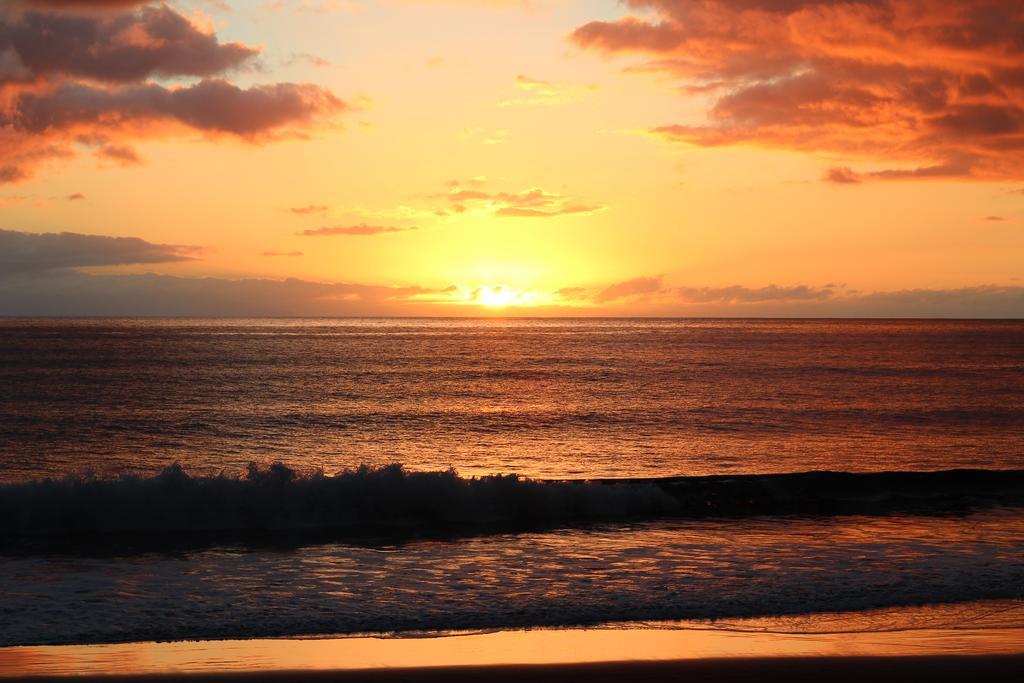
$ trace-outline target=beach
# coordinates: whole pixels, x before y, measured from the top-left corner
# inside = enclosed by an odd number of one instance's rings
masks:
[[[927,680],[936,682],[959,681],[971,678],[987,681],[1017,681],[1024,663],[1024,656],[979,656],[919,657],[741,659],[531,666],[462,667],[419,669],[394,669],[352,672],[336,671],[321,672],[291,671],[232,674],[170,674],[143,676],[74,676],[78,683],[133,681],[200,683],[282,683],[299,680],[319,682],[358,683],[388,683],[403,681],[430,683],[476,681],[555,683],[643,680],[653,683],[676,681],[714,682],[780,680],[814,683],[827,679],[836,683],[852,683],[866,680],[885,681]],[[33,680],[39,683],[67,681],[59,677],[43,677]]]
[[[818,675],[845,681],[864,676],[891,681],[907,676],[952,680],[971,671],[987,680],[1007,679],[1024,661],[1024,604],[1020,600],[835,614],[712,622],[632,623],[589,628],[529,629],[455,633],[385,634],[342,637],[192,641],[0,648],[0,678],[31,678],[35,680],[131,680],[244,681],[324,680],[352,681],[531,680],[550,681],[636,679],[748,680],[748,676],[786,676],[793,680],[809,680]]]

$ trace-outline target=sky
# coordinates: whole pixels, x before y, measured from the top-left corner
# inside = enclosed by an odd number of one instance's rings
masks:
[[[0,315],[403,315],[1024,317],[1024,4],[1013,0],[181,0],[1,0],[0,5]]]

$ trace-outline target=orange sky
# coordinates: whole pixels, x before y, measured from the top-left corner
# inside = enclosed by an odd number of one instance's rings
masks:
[[[0,314],[345,315],[918,315],[1019,317],[1024,309],[1024,8],[1017,0],[865,0],[861,2],[741,0],[194,0],[163,3],[126,0],[16,0],[0,8]]]

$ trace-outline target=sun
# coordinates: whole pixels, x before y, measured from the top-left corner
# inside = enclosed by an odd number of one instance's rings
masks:
[[[478,294],[479,301],[481,305],[495,308],[506,307],[515,302],[516,298],[516,292],[503,285],[494,285],[481,287]]]

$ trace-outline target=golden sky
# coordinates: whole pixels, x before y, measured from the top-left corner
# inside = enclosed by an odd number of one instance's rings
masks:
[[[313,315],[857,315],[1024,316],[1024,5],[1017,0],[625,0],[179,0],[10,0],[0,8],[0,314]]]

